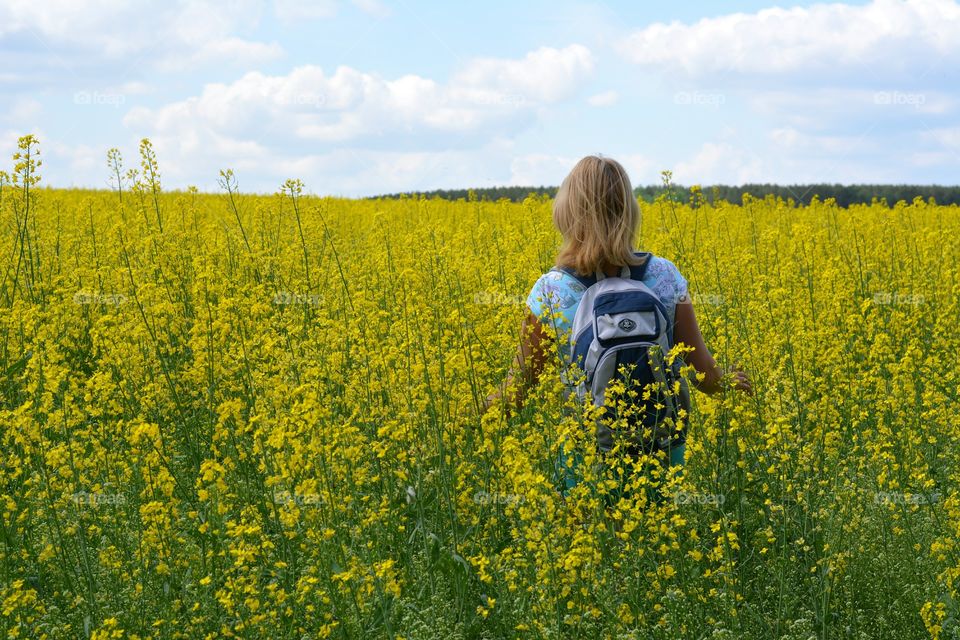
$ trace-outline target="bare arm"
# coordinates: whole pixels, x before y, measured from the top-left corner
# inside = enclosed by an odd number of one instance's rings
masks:
[[[685,361],[694,367],[697,372],[705,374],[703,380],[693,381],[696,388],[708,394],[713,394],[722,390],[724,373],[717,364],[704,342],[691,300],[677,302],[674,335],[675,342],[682,342],[695,349],[691,352],[686,354]],[[739,367],[735,367],[727,373],[732,381],[732,386],[737,389],[745,391],[752,394],[753,388],[748,375]]]
[[[519,347],[511,367],[506,378],[497,390],[489,395],[483,403],[483,412],[487,410],[497,401],[502,399],[506,401],[506,413],[509,417],[512,408],[520,410],[525,399],[527,390],[537,382],[546,362],[547,348],[551,339],[547,334],[542,324],[533,313],[529,312],[521,323]]]

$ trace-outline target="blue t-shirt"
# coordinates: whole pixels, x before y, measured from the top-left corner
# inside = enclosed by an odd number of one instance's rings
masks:
[[[582,296],[586,289],[576,278],[562,271],[553,270],[542,275],[533,286],[526,300],[527,305],[533,314],[546,324],[554,327],[559,338],[561,352],[565,358],[569,358],[569,332]],[[667,321],[673,326],[675,319],[675,306],[678,301],[685,300],[688,294],[687,282],[676,267],[670,260],[657,256],[653,256],[642,281],[661,298],[667,310]],[[560,314],[556,319],[552,318],[554,313]]]

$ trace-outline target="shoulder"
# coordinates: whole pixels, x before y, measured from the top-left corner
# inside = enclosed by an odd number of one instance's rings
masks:
[[[562,271],[553,269],[541,275],[533,285],[528,298],[528,303],[535,311],[548,304],[555,309],[562,309],[570,307],[577,303],[586,288],[577,279]]]
[[[673,262],[666,258],[656,255],[652,255],[646,272],[651,275],[655,275],[659,277],[676,277],[683,278],[678,268]]]
[[[675,264],[667,258],[654,255],[647,269],[645,280],[651,280],[655,283],[654,288],[660,296],[668,295],[678,301],[684,298],[687,293],[687,282]]]
[[[575,294],[581,294],[587,289],[577,278],[559,269],[551,269],[540,276],[534,286],[545,291],[568,291]]]

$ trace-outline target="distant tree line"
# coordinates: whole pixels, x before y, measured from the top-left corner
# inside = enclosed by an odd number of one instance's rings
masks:
[[[770,194],[786,201],[792,200],[797,204],[808,204],[816,196],[822,201],[833,197],[839,206],[863,203],[868,205],[875,199],[890,206],[901,200],[911,202],[918,196],[926,200],[930,198],[943,205],[960,204],[960,186],[921,185],[860,184],[850,185],[821,183],[800,185],[757,184],[745,184],[740,186],[716,185],[701,188],[700,192],[706,202],[723,201],[741,203],[745,192],[760,199]],[[674,199],[686,203],[691,201],[692,189],[682,186],[649,185],[636,188],[633,192],[647,202],[651,202],[669,192]]]
[[[832,197],[842,207],[860,203],[870,204],[874,198],[892,207],[900,199],[910,203],[918,196],[926,200],[933,198],[939,205],[960,204],[960,186],[867,184],[849,185],[825,184],[785,185],[772,184],[716,185],[703,187],[698,190],[706,202],[723,201],[741,203],[745,192],[759,199],[771,194],[787,201],[792,200],[797,204],[808,204],[816,196],[822,201]],[[554,197],[559,187],[553,186],[503,186],[486,188],[437,190],[397,193],[377,196],[373,198],[426,198],[439,197],[450,200],[463,199],[467,200],[494,201],[504,198],[517,202],[523,201],[530,194]],[[668,194],[677,201],[688,203],[691,199],[692,188],[679,185],[666,186],[662,185],[638,186],[633,192],[648,203]]]
[[[428,198],[439,197],[450,200],[456,200],[462,198],[466,200],[496,201],[503,198],[509,199],[516,202],[522,202],[529,194],[546,195],[552,198],[556,194],[558,187],[552,186],[502,186],[486,188],[439,190],[396,193],[376,196],[372,198],[392,198],[407,197],[411,198],[424,197]]]

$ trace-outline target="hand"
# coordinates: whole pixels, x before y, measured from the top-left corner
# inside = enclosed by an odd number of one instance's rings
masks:
[[[743,369],[741,365],[739,364],[729,368],[725,374],[724,379],[731,388],[738,390],[743,391],[750,395],[753,395],[753,386],[749,376]]]
[[[495,405],[503,401],[502,396],[500,391],[495,391],[490,394],[482,401],[480,411],[480,417],[484,416]],[[505,409],[505,418],[509,419],[511,416],[511,411],[509,405]]]
[[[491,407],[497,398],[497,393],[491,393],[481,402],[480,413],[481,416],[485,414]]]

